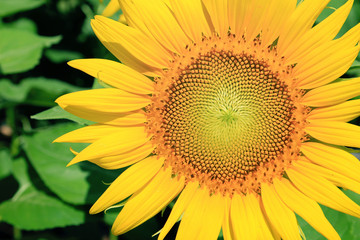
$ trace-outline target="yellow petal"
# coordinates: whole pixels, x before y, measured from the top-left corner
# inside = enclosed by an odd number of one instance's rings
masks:
[[[134,28],[139,30],[149,37],[153,40],[155,40],[145,24],[140,14],[137,10],[133,1],[123,0],[118,0],[118,2],[128,25]]]
[[[180,53],[185,50],[185,46],[191,41],[186,35],[179,25],[171,11],[164,1],[160,0],[147,1],[137,0],[133,0],[134,7],[138,12],[149,31],[158,42],[169,50],[176,53]]]
[[[164,159],[160,159],[156,156],[152,156],[141,161],[135,164],[124,171],[107,189],[95,203],[90,210],[90,214],[94,214],[98,213],[115,204],[125,199],[148,183],[156,174],[163,165]]]
[[[336,35],[337,35],[349,14],[353,4],[353,0],[348,1],[342,6],[324,20],[311,29],[301,36],[298,41],[292,42],[291,48],[288,48],[284,54],[286,54],[286,61],[289,63],[295,63],[296,59],[300,59],[307,54],[320,46],[326,42],[333,40]]]
[[[206,36],[211,36],[212,31],[209,25],[209,22],[205,15],[201,0],[174,0],[170,2],[175,16],[180,25],[186,34],[195,42],[201,42],[203,34]]]
[[[340,38],[323,44],[306,55],[297,59],[297,64],[293,71],[293,74],[297,75],[298,81],[298,86],[305,89],[315,88],[326,84],[336,79],[345,73],[358,55],[360,46],[356,44],[360,41],[360,24],[358,24]]]
[[[334,121],[311,120],[310,124],[305,127],[305,131],[313,137],[321,141],[332,144],[343,146],[355,147],[360,148],[360,128],[359,126],[347,123]]]
[[[340,237],[332,226],[327,220],[318,204],[313,200],[307,197],[296,189],[287,179],[283,178],[282,177],[281,181],[276,178],[274,180],[274,186],[276,191],[282,200],[290,209],[294,211],[306,221],[321,234],[328,239],[340,239]]]
[[[168,7],[169,5],[170,10],[171,9],[170,2],[170,0],[162,0]]]
[[[245,23],[245,17],[247,13],[249,10],[251,3],[251,1],[245,0],[228,0],[228,16],[230,28],[231,32],[241,37],[244,33]]]
[[[230,219],[230,211],[231,201],[230,197],[226,196],[225,197],[225,205],[224,212],[225,210],[224,216],[224,220],[222,225],[222,229],[224,240],[231,240],[235,238],[235,237],[232,230]]]
[[[294,69],[298,79],[297,86],[303,89],[310,89],[325,85],[340,77],[347,71],[354,61],[359,52],[360,47],[358,46],[350,48],[340,47],[336,52],[335,47],[330,47],[331,51],[329,51],[322,44],[322,49],[318,48],[314,53],[313,58],[305,59],[303,57],[302,61],[307,63],[308,65],[304,67],[299,63]],[[310,61],[313,64],[309,65]]]
[[[135,111],[121,114],[116,113],[117,117],[118,118],[112,118],[113,115],[110,113],[101,113],[101,116],[93,116],[95,115],[93,112],[89,111],[82,112],[82,115],[83,114],[87,113],[92,115],[86,118],[95,122],[99,122],[104,124],[113,125],[124,126],[128,126],[141,125],[147,121],[146,117],[143,110],[139,110]]]
[[[110,1],[104,10],[103,9],[102,15],[106,17],[109,17],[113,15],[118,11],[120,10],[120,6],[119,5],[118,0],[110,0]]]
[[[261,41],[265,46],[273,43],[279,36],[281,31],[291,15],[294,11],[296,7],[296,1],[292,0],[274,0],[265,2],[269,2],[269,7],[265,10],[265,14],[263,15],[262,20],[260,24],[261,28]]]
[[[280,235],[274,226],[271,222],[269,218],[266,213],[265,208],[263,204],[263,201],[260,201],[260,207],[263,214],[265,220],[267,224],[268,225],[274,239],[275,240],[282,240],[281,236]]]
[[[286,170],[286,172],[293,183],[298,189],[310,198],[318,202],[323,205],[327,206],[334,209],[356,217],[360,217],[360,207],[350,199],[340,190],[333,184],[331,182],[320,176],[315,176],[303,169],[299,170],[296,168]]]
[[[232,197],[230,210],[231,228],[233,231],[234,239],[252,239],[254,236],[256,232],[252,231],[249,231],[249,228],[253,230],[254,226],[253,228],[248,220],[248,218],[245,204],[243,198],[243,197],[238,194],[236,194]]]
[[[155,215],[165,207],[177,196],[184,186],[184,177],[179,178],[177,177],[172,178],[172,171],[170,167],[165,170],[161,169],[153,179],[145,186],[133,194],[127,202],[119,214],[114,223],[112,229],[113,234],[116,235],[122,234],[136,227]]]
[[[282,201],[276,192],[273,185],[266,183],[261,183],[261,192],[262,200],[267,215],[269,219],[277,231],[283,239],[297,239],[301,240],[297,224],[297,221],[294,212],[287,207]]]
[[[167,234],[173,226],[179,219],[190,203],[193,198],[193,197],[199,186],[199,182],[189,182],[182,192],[176,202],[172,209],[172,210],[164,226],[161,230],[158,238],[159,240],[163,240]]]
[[[140,72],[144,72],[145,71],[150,72],[165,68],[169,66],[169,59],[171,59],[171,55],[166,50],[144,34],[138,30],[113,20],[100,16],[96,16],[94,21],[93,19],[91,23],[94,31],[97,36],[104,45],[111,52],[122,62],[128,66]]]
[[[257,37],[257,36],[260,32],[262,25],[262,21],[266,13],[269,8],[271,1],[263,0],[259,0],[255,1],[251,1],[251,3],[246,14],[244,24],[244,30],[246,38],[251,41],[253,39]]]
[[[246,10],[244,20],[242,26],[240,30],[240,34],[245,33],[247,39],[251,40],[255,38],[261,33],[261,38],[262,44],[269,45],[278,37],[283,26],[287,21],[289,17],[295,9],[296,1],[290,0],[287,1],[283,0],[275,0],[271,1],[263,0],[259,0],[255,1],[248,1],[249,3]]]
[[[296,1],[292,0],[257,1],[239,0],[228,0],[228,10],[229,24],[232,32],[241,37],[245,32],[248,39],[254,38],[261,32],[261,40],[263,45],[270,45],[279,35],[284,25],[295,9],[296,5]]]
[[[353,191],[360,194],[360,182],[352,179],[348,177],[331,170],[314,164],[310,162],[303,161],[299,161],[295,163],[294,162],[294,166],[301,171],[305,168],[310,173],[311,173],[316,176],[320,176],[328,180],[333,183],[337,186],[352,190]]]
[[[118,154],[113,156],[108,156],[97,158],[87,160],[105,169],[118,169],[126,167],[135,163],[149,156],[153,151],[155,147],[150,143],[152,142],[148,142],[138,147],[132,149],[123,153]],[[70,165],[74,163],[75,163],[73,159],[69,164]]]
[[[214,194],[210,196],[209,190],[205,188],[201,189],[198,189],[195,194],[185,212],[180,224],[176,238],[177,240],[194,239],[201,239],[216,240],[220,232],[221,226],[223,219],[225,202],[224,204],[224,198],[219,194]]]
[[[314,142],[304,142],[301,147],[301,152],[314,163],[324,167],[332,170],[338,173],[353,179],[356,181],[360,182],[360,161],[356,157],[349,153],[343,150],[337,148]]]
[[[123,64],[113,61],[102,59],[82,59],[78,60],[75,60],[68,62],[70,66],[80,70],[112,86],[129,92],[141,94],[148,94],[153,93],[154,89],[154,83],[148,78],[136,71],[128,67]]]
[[[204,219],[197,224],[200,226],[199,239],[210,239],[217,240],[221,229],[221,227],[223,220],[225,211],[224,210],[225,204],[224,197],[220,194],[213,194],[210,198],[206,198],[207,201],[203,202],[206,206],[207,210],[204,216],[201,217]]]
[[[274,239],[270,231],[260,207],[260,203],[257,197],[253,193],[249,193],[245,196],[242,196],[235,194],[232,199],[231,206],[231,216],[232,229],[234,233],[235,239]]]
[[[124,128],[120,131],[104,137],[88,146],[77,155],[75,157],[69,164],[70,165],[81,161],[86,160],[94,159],[104,157],[113,156],[126,153],[127,152],[144,144],[149,141],[150,135],[148,137],[144,127],[132,127],[130,128]]]
[[[227,36],[229,30],[228,15],[228,0],[216,1],[218,0],[203,0],[203,2],[211,18],[213,26],[214,26],[216,32],[220,34],[220,36]]]
[[[101,124],[93,124],[70,132],[63,135],[55,140],[53,141],[56,142],[70,142],[91,143],[98,140],[103,137],[113,133],[117,131],[122,131],[122,129],[123,128],[114,126]]]
[[[341,121],[346,122],[350,121],[354,119],[360,115],[360,99],[356,99],[356,100],[347,101],[333,106],[327,107],[317,108],[311,111],[307,118],[310,122],[312,120],[316,120],[337,121]]]
[[[228,6],[229,24],[232,32],[239,36],[245,35],[246,39],[251,40],[255,38],[260,32],[263,20],[266,15],[268,9],[270,4],[275,1],[264,1],[266,0],[253,1],[239,0],[241,1],[233,0],[228,0]]]
[[[285,56],[286,52],[285,52],[287,48],[291,47],[293,42],[295,41],[312,27],[315,21],[320,14],[323,10],[330,0],[314,0],[310,1],[303,1],[298,5],[293,13],[286,22],[283,29],[280,33],[280,35],[277,46],[278,46],[278,52],[280,56]]]
[[[303,96],[301,103],[309,106],[316,107],[328,106],[338,104],[343,102],[349,99],[360,95],[360,78],[347,79],[349,80],[343,79],[342,81],[334,83],[319,87],[310,91]]]
[[[146,106],[151,103],[151,99],[145,95],[138,95],[129,93],[118,89],[110,88],[106,88],[104,89],[97,89],[81,91],[76,92],[72,93],[66,94],[58,98],[55,102],[59,104],[59,106],[71,113],[73,107],[83,108],[99,112],[120,113],[128,112],[140,109]]]
[[[261,209],[259,200],[258,196],[256,196],[252,194],[246,194],[248,195],[243,198],[245,204],[247,213],[253,224],[251,225],[256,226],[255,231],[257,231],[257,236],[259,236],[259,239],[273,239],[273,237],[268,225],[264,217],[263,213]]]
[[[74,106],[66,106],[66,110],[72,114],[81,118],[86,119],[91,121],[105,124],[109,125],[124,126],[129,126],[140,125],[147,121],[146,117],[143,111],[139,110],[135,111],[122,113],[100,112],[96,110],[88,109],[82,107]]]

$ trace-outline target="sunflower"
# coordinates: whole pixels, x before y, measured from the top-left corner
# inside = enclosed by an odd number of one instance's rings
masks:
[[[181,219],[176,239],[217,239],[221,229],[225,239],[301,239],[295,212],[328,239],[341,239],[325,217],[318,203],[359,218],[360,208],[337,187],[342,187],[360,193],[360,163],[345,147],[360,148],[360,127],[347,122],[360,115],[360,100],[354,98],[360,94],[360,78],[339,79],[349,68],[359,53],[360,23],[340,37],[335,38],[351,10],[353,1],[349,0],[324,20],[315,25],[315,21],[330,0],[306,0],[298,4],[296,0],[169,0],[119,0],[128,25],[97,15],[91,24],[96,35],[107,49],[123,63],[101,59],[86,59],[71,61],[69,65],[99,79],[112,87],[76,92],[62,96],[55,101],[68,112],[97,123],[60,136],[56,142],[83,142],[91,144],[75,156],[69,165],[86,160],[106,169],[128,168],[114,181],[90,209],[91,214],[98,213],[120,202],[125,205],[114,222],[112,230],[115,235],[122,234],[140,225],[176,200],[171,212],[158,237],[163,239],[176,222]]]

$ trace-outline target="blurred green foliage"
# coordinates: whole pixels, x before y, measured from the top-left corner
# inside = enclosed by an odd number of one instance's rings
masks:
[[[66,61],[74,59],[92,57],[114,59],[95,37],[90,27],[90,20],[95,14],[99,14],[108,2],[101,3],[97,0],[0,0],[0,190],[0,239],[118,239],[110,234],[110,227],[120,209],[110,209],[107,214],[89,215],[88,210],[111,182],[120,174],[122,170],[104,170],[90,163],[82,163],[66,168],[66,164],[72,159],[73,155],[69,150],[70,146],[76,150],[84,149],[84,144],[67,144],[51,143],[54,139],[69,131],[92,123],[86,120],[75,117],[55,105],[54,100],[63,94],[93,87],[101,87],[90,77],[67,66]],[[360,239],[360,220],[324,207],[324,212],[344,240]],[[159,214],[141,226],[118,238],[123,239],[152,239],[151,235],[161,229],[171,209],[167,208],[163,217]],[[340,34],[345,32],[360,21],[360,4],[357,0],[353,9]],[[325,239],[299,217],[299,223],[307,239]],[[353,65],[345,77],[360,76],[360,58]],[[360,205],[360,196],[349,191],[344,192]],[[346,0],[333,0],[329,6],[337,8]],[[334,10],[328,7],[318,19],[319,22]],[[175,228],[167,239],[174,239]],[[352,123],[359,124],[357,119]]]

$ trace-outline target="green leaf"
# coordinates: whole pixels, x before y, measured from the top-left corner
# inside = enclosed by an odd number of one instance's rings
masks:
[[[109,209],[108,211],[104,212],[104,219],[105,223],[111,226],[114,222],[116,218],[120,212],[120,210],[123,208],[117,208],[113,209]]]
[[[27,171],[27,166],[24,159],[18,159],[14,161],[14,177],[18,180],[20,187],[18,191],[11,200],[5,201],[0,204],[0,219],[21,229],[28,230],[40,230],[58,227],[63,227],[73,225],[79,225],[85,221],[84,213],[65,204],[59,200],[37,190],[35,188],[31,183]]]
[[[360,61],[356,60],[355,60],[352,65],[349,69],[349,70],[360,69]]]
[[[37,32],[37,28],[36,23],[29,19],[25,18],[21,18],[13,22],[7,23],[0,23],[0,29],[3,28],[9,28],[22,30],[32,32],[30,33],[35,33]]]
[[[73,51],[60,50],[54,49],[47,49],[45,52],[45,56],[53,62],[56,63],[60,63],[76,59],[80,59],[84,57],[81,53]]]
[[[75,204],[84,204],[86,201],[87,194],[90,187],[88,182],[86,180],[89,174],[89,173],[82,171],[78,165],[66,167],[67,163],[75,156],[69,151],[70,144],[50,143],[55,139],[65,133],[77,128],[78,124],[59,124],[54,127],[48,128],[35,133],[31,136],[24,136],[24,148],[31,163],[47,187],[48,187],[62,199],[67,202]]]
[[[113,87],[100,80],[96,78],[94,78],[94,80],[92,88],[93,89],[109,88],[113,88]]]
[[[121,170],[105,170],[89,162],[81,163],[68,167],[65,165],[75,156],[68,150],[71,147],[78,151],[84,148],[85,144],[63,143],[50,143],[56,138],[66,133],[79,127],[79,124],[58,124],[53,127],[45,129],[41,129],[31,136],[24,136],[24,149],[32,164],[36,171],[47,187],[65,201],[75,204],[93,203],[105,190],[108,186],[103,183],[108,183],[114,181],[117,176],[123,171]]]
[[[42,5],[47,1],[43,0],[1,0],[0,15],[0,17],[8,16],[18,12],[29,10],[36,8]]]
[[[8,149],[0,149],[0,180],[10,175],[12,167],[11,157],[9,152]]]
[[[55,106],[54,100],[61,95],[66,93],[71,92],[82,90],[82,88],[77,87],[61,81],[59,80],[40,77],[38,78],[29,78],[22,80],[20,84],[16,85],[9,80],[5,79],[0,79],[0,98],[13,103],[26,103],[39,106]]]
[[[13,161],[13,175],[15,179],[16,179],[20,186],[20,188],[25,188],[31,185],[31,181],[29,177],[27,172],[28,170],[26,161],[22,158],[18,158]]]
[[[63,227],[73,225],[80,225],[85,221],[84,213],[69,206],[56,199],[36,190],[35,188],[31,186],[24,191],[17,199],[3,202],[0,206],[0,219],[21,229],[28,230],[40,230],[58,227]]]
[[[82,125],[89,125],[94,123],[94,122],[80,118],[76,116],[71,114],[64,110],[61,107],[57,106],[56,106],[49,109],[32,116],[30,117],[33,119],[40,120],[44,120],[63,119],[67,119],[73,121]]]
[[[0,29],[0,54],[0,71],[4,74],[11,74],[23,72],[31,69],[36,66],[39,62],[43,49],[57,43],[61,41],[61,36],[49,37],[40,36],[31,32],[17,29],[5,28]]]

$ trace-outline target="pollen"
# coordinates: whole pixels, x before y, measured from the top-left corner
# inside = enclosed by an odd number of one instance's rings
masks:
[[[188,181],[196,180],[205,185],[213,192],[234,193],[260,192],[260,183],[266,181],[271,182],[274,177],[282,177],[285,170],[299,155],[299,147],[292,147],[293,143],[300,144],[306,137],[302,130],[306,124],[305,117],[308,110],[297,102],[304,93],[293,85],[295,80],[292,76],[292,66],[286,66],[276,52],[276,46],[263,48],[259,38],[247,43],[244,36],[238,38],[232,34],[224,39],[216,36],[204,38],[202,42],[185,48],[182,56],[176,56],[171,68],[164,70],[163,76],[155,79],[156,87],[152,105],[147,108],[147,130],[154,136],[152,140],[156,147],[156,154],[165,157],[165,164],[171,166],[175,175],[185,176]]]

